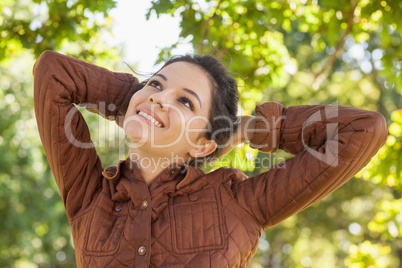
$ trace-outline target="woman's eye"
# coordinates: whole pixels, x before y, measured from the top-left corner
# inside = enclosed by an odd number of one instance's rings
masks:
[[[187,107],[192,111],[193,111],[193,105],[191,101],[185,97],[181,97],[180,99],[179,97],[179,102],[180,102]]]
[[[150,86],[158,89],[158,90],[162,90],[162,88],[161,84],[157,81],[151,81],[149,84]]]

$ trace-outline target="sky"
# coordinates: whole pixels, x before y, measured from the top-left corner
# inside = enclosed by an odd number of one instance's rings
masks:
[[[113,30],[114,38],[106,41],[113,45],[123,44],[125,53],[122,59],[130,64],[139,63],[136,69],[140,72],[149,72],[154,71],[154,64],[161,49],[171,45],[178,40],[180,31],[179,20],[168,15],[163,15],[158,18],[154,15],[147,21],[145,15],[148,9],[151,5],[149,0],[117,0],[117,7],[111,10],[109,16],[113,18],[113,22],[114,26]],[[174,54],[182,54],[191,52],[191,46],[182,45]]]

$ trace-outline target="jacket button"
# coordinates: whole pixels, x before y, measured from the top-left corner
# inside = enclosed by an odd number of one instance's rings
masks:
[[[170,175],[174,175],[175,171],[174,169],[170,171]]]
[[[189,195],[189,200],[192,201],[197,201],[199,197],[197,194],[191,194],[193,195]]]
[[[146,247],[145,246],[141,246],[142,247],[139,247],[138,252],[139,256],[140,254],[141,256],[146,254]]]
[[[116,206],[115,209],[116,212],[119,212],[123,209],[119,206]]]
[[[142,209],[146,209],[148,207],[148,203],[146,200],[142,202],[141,207]]]

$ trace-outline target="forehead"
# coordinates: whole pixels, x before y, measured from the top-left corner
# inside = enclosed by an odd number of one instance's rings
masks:
[[[193,78],[197,77],[200,78],[193,82],[199,83],[197,82],[203,82],[203,83],[207,82],[211,84],[209,75],[202,67],[198,66],[195,64],[182,61],[172,63],[160,70],[158,73],[170,75],[172,79],[175,78],[182,78],[183,82],[187,82],[184,80],[193,80],[191,79],[186,79],[186,77],[190,77]],[[207,86],[211,87],[210,85]]]

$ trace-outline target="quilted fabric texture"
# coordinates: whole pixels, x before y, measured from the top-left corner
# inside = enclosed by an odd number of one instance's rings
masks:
[[[256,107],[256,130],[250,145],[265,152],[282,149],[296,156],[273,167],[267,172],[248,178],[239,170],[222,168],[208,174],[193,167],[172,165],[159,174],[151,184],[147,186],[136,165],[129,159],[120,161],[117,166],[108,167],[105,171],[91,141],[87,124],[73,104],[85,105],[90,110],[110,119],[124,114],[130,98],[134,93],[139,80],[128,74],[117,73],[53,52],[48,51],[42,54],[34,66],[35,110],[42,142],[67,212],[72,231],[78,267],[246,267],[257,250],[259,238],[263,230],[278,223],[318,201],[342,185],[363,167],[384,143],[387,135],[384,118],[378,113],[340,106],[295,106],[287,108],[278,103],[268,102]],[[103,103],[97,107],[90,104]]]

